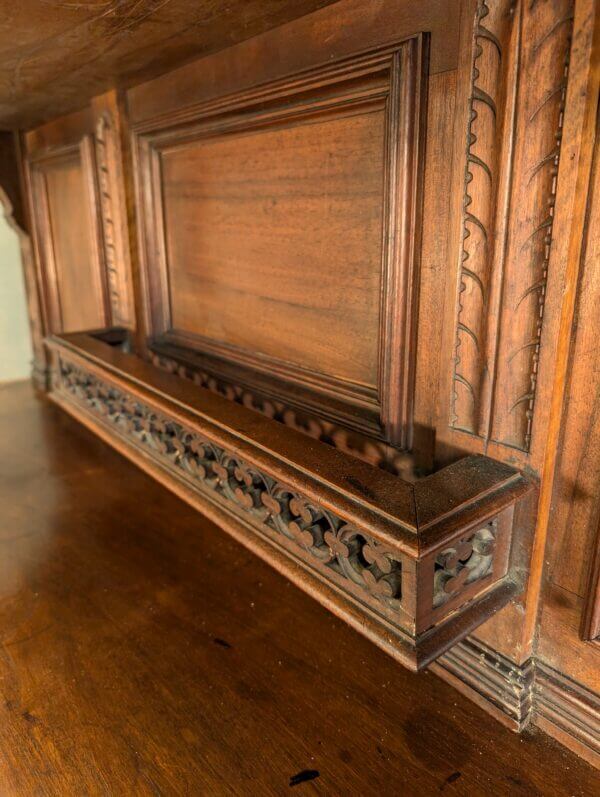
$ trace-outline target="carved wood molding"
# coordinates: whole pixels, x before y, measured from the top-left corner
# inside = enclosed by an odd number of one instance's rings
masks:
[[[531,442],[555,198],[572,23],[572,0],[512,4],[509,0],[479,0],[475,17],[466,160],[462,250],[453,377],[451,427],[527,451]]]
[[[305,411],[403,449],[411,445],[414,377],[419,238],[422,171],[422,137],[427,39],[421,35],[348,58],[255,88],[182,109],[166,117],[156,117],[134,127],[134,155],[142,243],[141,252],[147,338],[204,353],[279,381],[278,390],[295,397],[306,396]],[[377,385],[368,385],[306,367],[173,328],[162,181],[162,158],[170,149],[187,146],[204,139],[310,121],[376,111],[384,114],[385,135],[382,143],[384,163],[381,263],[381,299]]]
[[[272,563],[300,585],[410,667],[420,668],[511,598],[517,588],[508,569],[514,505],[532,488],[516,470],[481,457],[470,457],[413,485],[321,444],[218,396],[188,383],[84,334],[50,339],[53,356],[53,399],[180,495],[212,516],[228,531]]]
[[[530,448],[537,385],[554,211],[573,18],[573,0],[524,3],[522,14],[522,57],[520,65],[520,85],[516,115],[514,160],[506,258],[502,317],[500,323],[500,338],[491,436],[494,440],[525,450]]]
[[[471,697],[475,694],[477,702],[484,701],[485,707],[501,721],[515,731],[521,731],[528,725],[532,714],[535,664],[532,658],[519,665],[476,639],[470,637],[460,642],[440,657],[432,666],[432,671]]]
[[[480,0],[475,14],[470,95],[468,101],[468,127],[464,187],[459,298],[456,328],[452,406],[452,425],[456,428],[480,434],[482,420],[482,399],[486,374],[487,326],[493,275],[494,229],[497,200],[500,145],[504,114],[503,63],[506,59],[507,37],[511,23],[510,2]]]
[[[208,365],[194,365],[189,362],[189,353],[175,360],[175,355],[165,356],[154,346],[154,351],[149,354],[152,365],[183,378],[285,425],[383,470],[411,481],[415,478],[412,457],[406,452],[308,412],[291,404],[289,399],[283,400],[266,390],[260,394],[255,388],[240,384],[238,371],[236,382],[219,374]]]
[[[128,268],[129,260],[120,217],[119,176],[120,172],[119,165],[120,154],[116,138],[118,134],[112,114],[105,110],[97,120],[95,132],[96,167],[97,169],[104,250],[104,254],[112,321],[115,326],[130,326],[131,320],[128,277]]]
[[[536,671],[534,695],[534,723],[582,756],[594,766],[600,766],[600,696],[592,692],[581,684],[569,678],[542,662],[536,662]]]

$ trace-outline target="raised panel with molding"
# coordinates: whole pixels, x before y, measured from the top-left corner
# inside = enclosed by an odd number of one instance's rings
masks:
[[[271,380],[274,391],[291,399],[296,405],[402,447],[410,441],[414,356],[414,292],[417,274],[420,138],[425,41],[418,35],[395,46],[382,48],[260,87],[147,121],[137,128],[137,169],[150,334],[155,344],[172,344],[238,367],[250,384]]]
[[[48,326],[51,332],[64,332],[98,328],[108,324],[107,300],[103,261],[99,241],[93,143],[91,137],[85,136],[79,144],[69,145],[43,152],[29,160],[33,204],[36,226],[36,237],[41,267]]]

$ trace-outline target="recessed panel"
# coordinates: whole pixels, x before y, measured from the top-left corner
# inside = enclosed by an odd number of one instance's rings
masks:
[[[56,276],[62,323],[62,331],[67,332],[98,328],[104,325],[104,312],[102,292],[96,262],[92,253],[93,241],[90,226],[89,200],[86,193],[81,161],[78,157],[62,160],[47,167],[45,174],[51,241],[56,271]]]
[[[162,184],[172,328],[181,331],[325,374],[373,387],[377,385],[381,294],[384,191],[385,114],[382,106],[362,112],[341,114],[196,141],[161,153]]]

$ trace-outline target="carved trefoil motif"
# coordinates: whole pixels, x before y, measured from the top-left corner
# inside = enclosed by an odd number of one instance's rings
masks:
[[[497,523],[493,521],[478,529],[468,537],[458,541],[438,554],[434,567],[434,586],[433,605],[437,608],[445,603],[466,585],[473,583],[485,577],[492,572]]]
[[[475,20],[465,176],[463,223],[450,426],[527,451],[530,447],[538,373],[565,96],[572,21],[572,0],[519,3],[479,0]],[[514,67],[517,58],[519,78],[517,89]]]

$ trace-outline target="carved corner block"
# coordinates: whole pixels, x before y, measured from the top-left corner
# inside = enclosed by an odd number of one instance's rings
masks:
[[[347,622],[413,670],[421,669],[511,599],[517,588],[509,568],[514,506],[533,488],[515,469],[483,457],[468,457],[414,485],[380,470],[151,365],[87,334],[59,336],[50,340],[53,363],[52,399],[173,491],[208,516]]]

